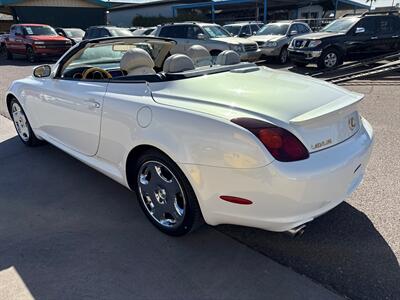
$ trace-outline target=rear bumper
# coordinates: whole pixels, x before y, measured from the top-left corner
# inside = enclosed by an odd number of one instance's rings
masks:
[[[193,165],[180,165],[189,179],[197,195],[203,215],[209,225],[232,224],[254,227],[272,231],[285,231],[308,222],[334,208],[353,192],[361,182],[371,153],[373,141],[373,130],[367,121],[363,120],[363,125],[355,136],[340,144],[324,150],[311,154],[309,159],[297,162],[285,163],[275,161],[267,166],[255,169],[232,169]],[[254,203],[250,205],[241,205],[229,203],[219,199],[221,195],[235,196],[250,200]]]
[[[259,60],[262,54],[262,52],[259,48],[258,50],[249,52],[239,53],[241,61],[255,61]]]

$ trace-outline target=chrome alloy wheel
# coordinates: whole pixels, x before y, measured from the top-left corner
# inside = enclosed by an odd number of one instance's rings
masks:
[[[337,53],[330,52],[325,56],[324,61],[325,67],[330,68],[334,67],[337,64],[338,58],[336,54]]]
[[[13,103],[12,106],[12,118],[14,122],[17,131],[22,140],[26,142],[30,139],[30,134],[28,122],[26,116],[21,107],[18,103]]]
[[[184,220],[186,209],[186,201],[182,187],[173,173],[162,163],[155,161],[147,161],[140,167],[137,180],[141,199],[146,209],[152,217],[161,225],[168,228],[178,227]]]

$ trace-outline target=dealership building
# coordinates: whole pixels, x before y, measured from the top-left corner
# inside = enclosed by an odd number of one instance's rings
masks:
[[[101,25],[106,23],[108,9],[110,5],[109,1],[95,0],[0,0],[0,13],[12,16],[13,23],[41,23],[48,24],[55,27],[76,27],[84,29],[93,25]]]
[[[365,11],[369,6],[350,0],[316,0],[312,1],[296,0],[196,0],[173,0],[153,1],[149,0],[134,4],[128,4],[116,6],[110,9],[109,22],[114,25],[121,26],[131,26],[134,18],[139,16],[144,17],[156,17],[160,16],[168,18],[183,16],[190,16],[194,18],[198,17],[209,21],[223,24],[227,22],[251,20],[271,21],[293,19],[316,19],[335,16],[338,11],[344,12]]]

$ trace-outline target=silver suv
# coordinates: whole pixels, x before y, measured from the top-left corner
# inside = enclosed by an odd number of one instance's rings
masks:
[[[224,29],[220,25],[208,23],[191,22],[189,23],[178,23],[159,25],[153,35],[157,37],[163,37],[170,38],[176,41],[178,43],[171,49],[171,54],[182,53],[187,53],[187,50],[193,45],[200,45],[208,49],[213,57],[225,50],[232,50],[238,53],[242,61],[255,61],[259,59],[261,55],[261,52],[256,42],[246,39],[237,37],[233,37]]]
[[[306,23],[291,21],[284,21],[282,22],[274,23],[270,23],[261,28],[255,35],[248,38],[250,40],[257,42],[262,51],[262,55],[270,57],[274,57],[278,58],[280,63],[285,64],[288,59],[288,47],[290,43],[294,37],[312,32],[311,28]]]

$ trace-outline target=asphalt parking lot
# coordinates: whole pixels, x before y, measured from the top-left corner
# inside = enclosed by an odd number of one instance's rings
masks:
[[[151,226],[140,211],[133,194],[117,184],[51,146],[29,149],[23,146],[16,137],[10,122],[0,119],[0,298],[4,300],[5,286],[14,286],[14,293],[21,293],[21,299],[27,299],[26,293],[37,299],[124,299],[128,298],[155,299],[163,298],[174,299],[325,299],[339,295],[354,299],[400,299],[400,231],[400,131],[400,82],[395,80],[382,81],[346,86],[352,90],[364,93],[366,97],[360,106],[361,113],[371,122],[376,134],[375,146],[364,182],[348,201],[311,223],[302,237],[296,238],[255,229],[224,225],[213,228],[206,226],[197,232],[184,238],[171,238],[161,234]],[[21,60],[11,62],[0,61],[0,99],[12,80],[30,75],[32,66]]]

